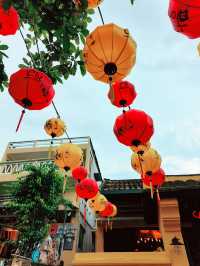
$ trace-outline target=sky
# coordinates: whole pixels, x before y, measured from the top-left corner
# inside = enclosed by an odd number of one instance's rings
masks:
[[[200,60],[197,50],[198,39],[192,40],[179,33],[175,32],[168,17],[168,0],[136,0],[133,7],[128,0],[119,1],[113,0],[104,0],[101,7],[105,23],[114,23],[124,28],[128,28],[132,36],[137,43],[137,62],[130,74],[126,79],[134,84],[138,95],[132,107],[143,110],[153,118],[154,122],[155,132],[151,140],[152,145],[160,154],[162,158],[162,167],[167,174],[193,174],[200,173]],[[138,174],[132,170],[130,161],[131,155],[131,150],[117,141],[113,132],[113,127],[116,117],[121,114],[121,110],[112,105],[107,98],[108,85],[92,79],[89,73],[83,78],[78,72],[75,77],[70,77],[64,84],[55,86],[56,94],[54,100],[68,128],[68,132],[71,137],[91,136],[103,177],[114,179],[139,178]],[[22,108],[15,103],[6,91],[0,95],[0,112],[1,124],[0,153],[2,154],[8,142],[48,138],[43,129],[44,124],[47,119],[54,117],[55,113],[52,106],[40,111],[27,111],[20,131],[16,134],[15,129]],[[16,72],[23,56],[27,52],[19,34],[11,37],[0,37],[10,47],[8,52],[9,58],[6,62],[6,67],[9,74]],[[97,10],[89,27],[90,31],[94,30],[101,22]]]

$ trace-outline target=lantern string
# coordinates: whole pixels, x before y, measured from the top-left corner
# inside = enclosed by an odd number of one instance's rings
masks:
[[[140,156],[141,155],[137,154],[138,156],[140,168],[142,177],[142,180],[144,178],[144,174],[142,165]]]
[[[98,11],[103,25],[105,24],[104,21],[100,7],[98,7]]]
[[[24,42],[29,56],[32,62],[33,67],[36,68],[36,66],[34,60],[32,56],[29,48],[27,44],[23,34],[21,30],[21,28],[19,28],[20,34]]]
[[[44,67],[41,55],[39,47],[38,40],[35,27],[35,23],[33,23],[33,29],[36,42],[36,45],[38,53],[40,59],[40,63],[42,68]]]
[[[58,118],[60,119],[61,117],[55,104],[53,100],[52,103],[54,109],[56,113]],[[68,140],[69,140],[70,143],[72,143],[72,141],[68,134],[66,128],[65,131],[64,131],[66,135]]]

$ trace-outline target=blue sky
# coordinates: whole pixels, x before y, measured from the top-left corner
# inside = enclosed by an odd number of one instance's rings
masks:
[[[137,60],[136,65],[127,79],[135,85],[138,96],[132,107],[144,110],[153,117],[155,128],[155,133],[152,139],[152,145],[162,156],[162,165],[167,174],[177,174],[200,173],[200,73],[200,60],[196,48],[199,41],[188,39],[184,36],[174,31],[167,15],[168,0],[156,0],[152,1],[144,0],[135,0],[135,5],[131,6],[128,0],[119,1],[113,0],[104,0],[101,9],[106,23],[112,22],[129,29],[130,33],[137,43]],[[138,178],[137,174],[133,171],[130,165],[131,150],[117,142],[112,130],[115,119],[122,111],[111,105],[107,98],[108,86],[103,83],[96,81],[88,74],[83,78],[79,73],[74,77],[70,77],[64,84],[55,87],[56,91],[55,102],[69,129],[68,134],[73,137],[80,136],[91,136],[103,176],[107,178]],[[13,101],[6,91],[0,97],[1,136],[0,141],[0,150],[2,154],[8,141],[18,141],[47,138],[43,129],[44,122],[55,114],[52,106],[40,111],[27,112],[20,131],[16,134],[15,129],[21,110]],[[6,62],[7,69],[9,74],[16,71],[23,55],[26,51],[19,34],[15,36],[0,39],[9,44],[9,58]],[[90,26],[91,31],[101,22],[97,11]]]

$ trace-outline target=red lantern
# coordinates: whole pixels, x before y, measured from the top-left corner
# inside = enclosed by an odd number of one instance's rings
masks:
[[[102,217],[108,217],[112,216],[114,212],[114,208],[112,203],[108,201],[107,203],[106,201],[106,206],[104,210],[100,212],[99,211],[99,216]]]
[[[81,181],[81,182],[77,184],[75,188],[77,195],[81,198],[85,199],[89,199],[95,197],[98,192],[98,186],[96,181],[90,178],[86,178]]]
[[[164,173],[163,169],[160,168],[159,170],[150,176],[149,175],[145,175],[143,179],[143,183],[147,186],[151,186],[151,182],[152,184],[152,186],[160,186],[164,183],[165,179],[165,171]]]
[[[108,97],[113,105],[117,106],[118,107],[125,107],[130,106],[136,97],[137,96],[134,85],[127,81],[116,81],[111,87],[109,93],[108,92]]]
[[[152,118],[143,111],[133,109],[128,111],[117,117],[117,118],[114,125],[114,132],[119,142],[127,146],[138,146],[138,145],[147,143],[150,139],[153,134],[154,131]]]
[[[200,211],[193,211],[192,216],[194,217],[192,218],[200,219]]]
[[[19,17],[17,11],[11,6],[8,10],[4,10],[4,9],[1,5],[0,8],[0,35],[14,35],[19,28]]]
[[[51,103],[55,93],[51,79],[44,73],[35,69],[31,68],[24,68],[11,75],[10,79],[9,88],[9,92],[15,101],[17,103],[23,107],[30,110],[38,110],[42,109],[46,107]],[[17,127],[17,131],[18,129],[25,111],[23,110],[20,120]]]
[[[185,35],[190,38],[199,38],[200,36],[200,26],[199,28],[200,22],[200,1],[198,0],[189,0],[191,1],[185,0],[170,0],[168,14],[174,27],[175,31],[179,32]]]
[[[78,167],[74,169],[73,168],[72,175],[72,176],[75,180],[80,181],[86,178],[88,174],[87,168],[82,166]]]

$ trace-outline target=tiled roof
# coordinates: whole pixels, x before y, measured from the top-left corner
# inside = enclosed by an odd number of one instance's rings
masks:
[[[104,179],[101,188],[102,193],[141,193],[145,191],[142,184],[140,179],[126,179],[116,180]],[[168,175],[168,181],[164,183],[162,187],[160,188],[160,192],[165,192],[176,191],[181,190],[200,189],[200,180],[193,180],[192,178],[188,180],[181,180],[181,176],[178,176],[176,180],[169,181],[170,179]]]

